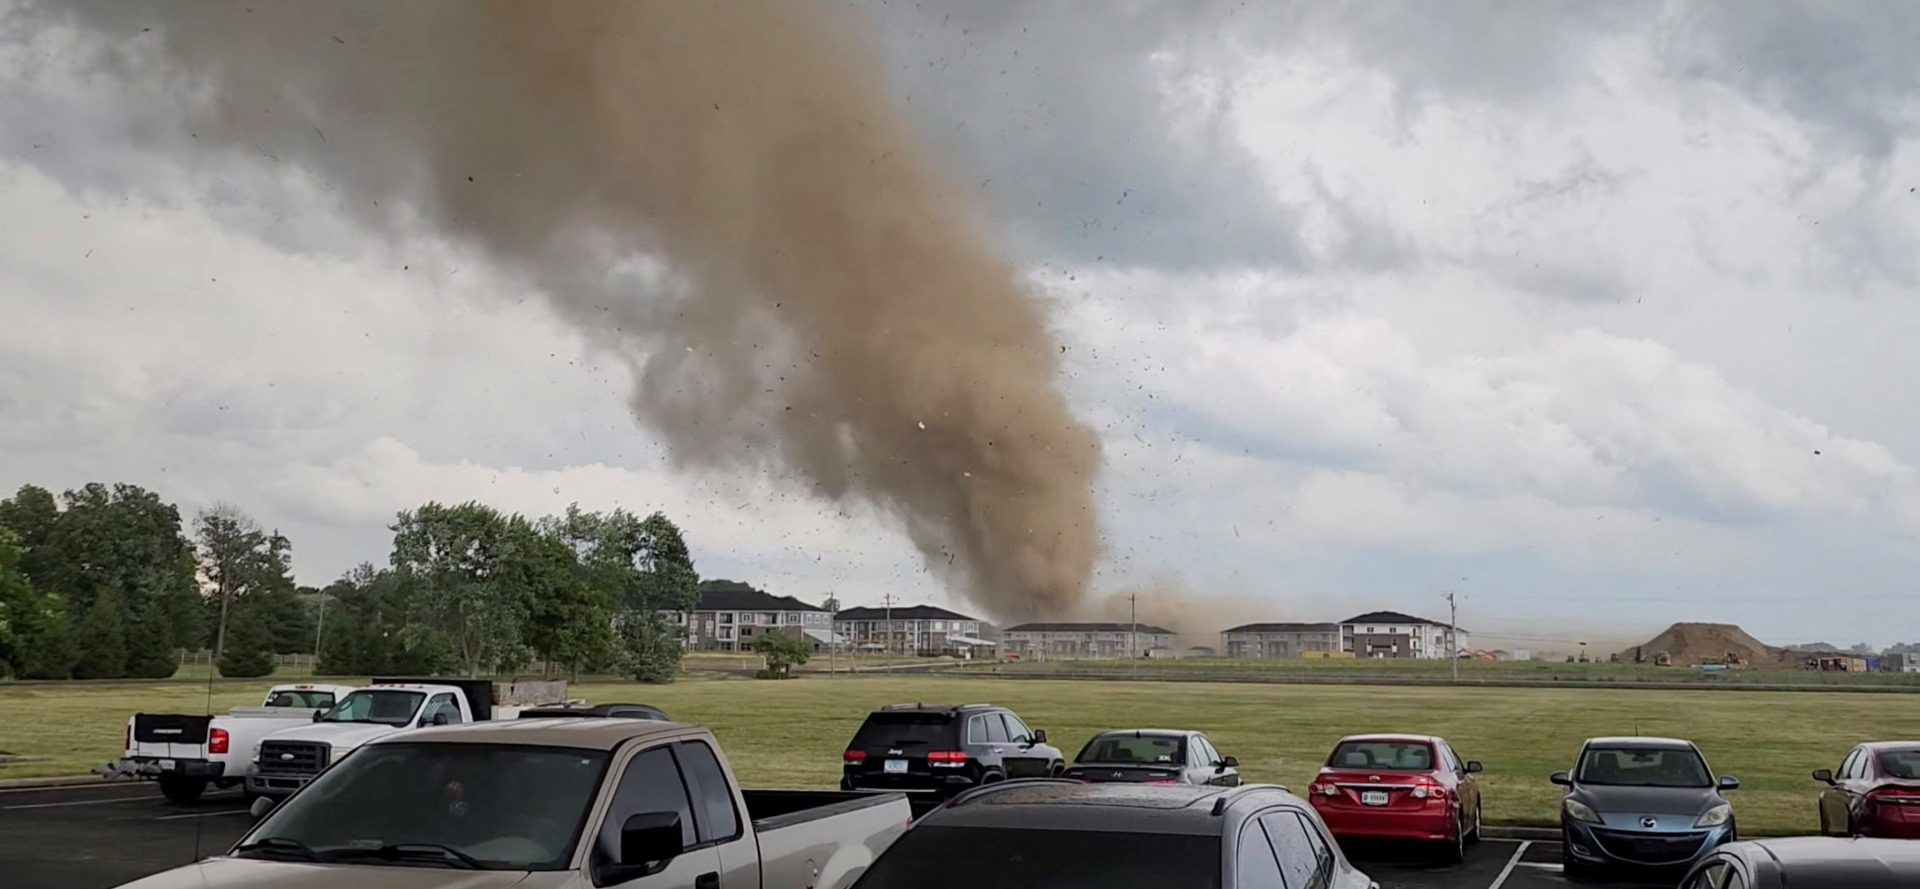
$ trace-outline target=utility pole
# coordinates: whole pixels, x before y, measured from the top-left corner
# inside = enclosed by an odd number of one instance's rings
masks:
[[[1137,618],[1137,594],[1131,592],[1128,597],[1130,609],[1130,675],[1137,672],[1138,653],[1137,646],[1138,623]]]
[[[1458,671],[1459,655],[1457,639],[1457,604],[1455,592],[1449,591],[1447,595],[1449,610],[1448,641],[1447,645],[1448,653],[1451,663],[1451,672],[1452,682],[1458,684]]]
[[[314,648],[315,663],[317,667],[317,658],[321,651],[324,628],[325,608],[329,595],[323,590],[320,594],[320,599],[316,624],[316,634]]]
[[[895,630],[891,615],[891,604],[893,597],[890,592],[883,595],[883,605],[885,610],[886,632],[886,639],[883,653],[890,659],[892,653]]]

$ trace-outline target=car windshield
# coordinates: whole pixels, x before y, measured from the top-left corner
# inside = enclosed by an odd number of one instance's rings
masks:
[[[975,889],[984,885],[1002,889],[1211,889],[1220,886],[1220,842],[1217,836],[1082,831],[936,827],[912,829],[884,853],[855,885],[856,889]]]
[[[1185,763],[1185,739],[1179,736],[1118,734],[1100,736],[1091,741],[1076,757],[1076,762],[1091,763],[1144,763],[1167,764]]]
[[[1882,751],[1878,756],[1879,768],[1889,777],[1900,779],[1920,779],[1920,747],[1903,749]]]
[[[337,722],[368,722],[399,726],[409,724],[425,696],[421,691],[384,690],[359,690],[349,693],[330,711],[322,717],[322,721]]]
[[[1588,748],[1583,757],[1577,779],[1578,783],[1617,786],[1676,787],[1698,788],[1710,786],[1712,782],[1705,763],[1695,751],[1686,749],[1609,748]]]
[[[299,857],[351,863],[362,861],[425,866],[470,866],[506,870],[558,870],[568,865],[608,760],[604,751],[551,747],[481,744],[390,743],[369,745],[346,758],[270,814],[234,850],[246,857],[282,857],[297,849]]]
[[[1432,747],[1425,742],[1403,741],[1343,741],[1335,749],[1328,762],[1329,767],[1341,769],[1426,771],[1434,769]]]
[[[916,712],[872,713],[854,736],[851,746],[857,749],[884,747],[926,747],[955,744],[954,719],[950,714]]]
[[[283,690],[272,693],[264,705],[268,707],[280,707],[313,709],[330,708],[336,703],[333,693],[307,690]]]

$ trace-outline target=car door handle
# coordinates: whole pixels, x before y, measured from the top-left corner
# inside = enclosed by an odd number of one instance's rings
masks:
[[[695,881],[695,889],[718,889],[719,885],[719,876],[718,872],[708,872],[698,876]]]

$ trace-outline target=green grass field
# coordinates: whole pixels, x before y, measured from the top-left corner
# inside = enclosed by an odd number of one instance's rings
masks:
[[[988,678],[812,676],[788,681],[699,680],[662,687],[615,683],[576,684],[573,694],[593,700],[655,703],[680,719],[714,729],[744,781],[760,786],[821,787],[836,781],[842,746],[871,707],[896,701],[991,702],[1012,706],[1035,728],[1044,728],[1069,756],[1095,730],[1133,726],[1191,727],[1207,731],[1222,751],[1238,757],[1249,780],[1278,782],[1302,790],[1335,739],[1347,733],[1404,730],[1443,734],[1464,756],[1484,761],[1488,822],[1511,824],[1552,824],[1558,795],[1545,776],[1569,765],[1580,741],[1592,735],[1640,733],[1689,737],[1699,742],[1717,771],[1743,779],[1734,801],[1742,829],[1748,833],[1809,832],[1817,827],[1810,769],[1834,766],[1851,745],[1861,740],[1920,737],[1920,711],[1904,696],[1811,692],[1324,686],[1137,682],[1006,681]],[[0,778],[76,774],[117,755],[126,716],[137,710],[203,713],[209,702],[206,685],[181,682],[149,685],[0,686],[0,750],[35,759],[0,767]],[[261,685],[215,684],[211,701],[214,711],[257,702]]]

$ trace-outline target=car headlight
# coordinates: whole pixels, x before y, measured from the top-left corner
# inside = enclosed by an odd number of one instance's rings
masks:
[[[1591,807],[1575,799],[1569,798],[1563,801],[1563,809],[1566,815],[1575,820],[1597,823],[1603,821]]]
[[[1723,803],[1712,807],[1700,816],[1695,823],[1695,827],[1712,827],[1721,825],[1730,821],[1732,816],[1731,805]]]

